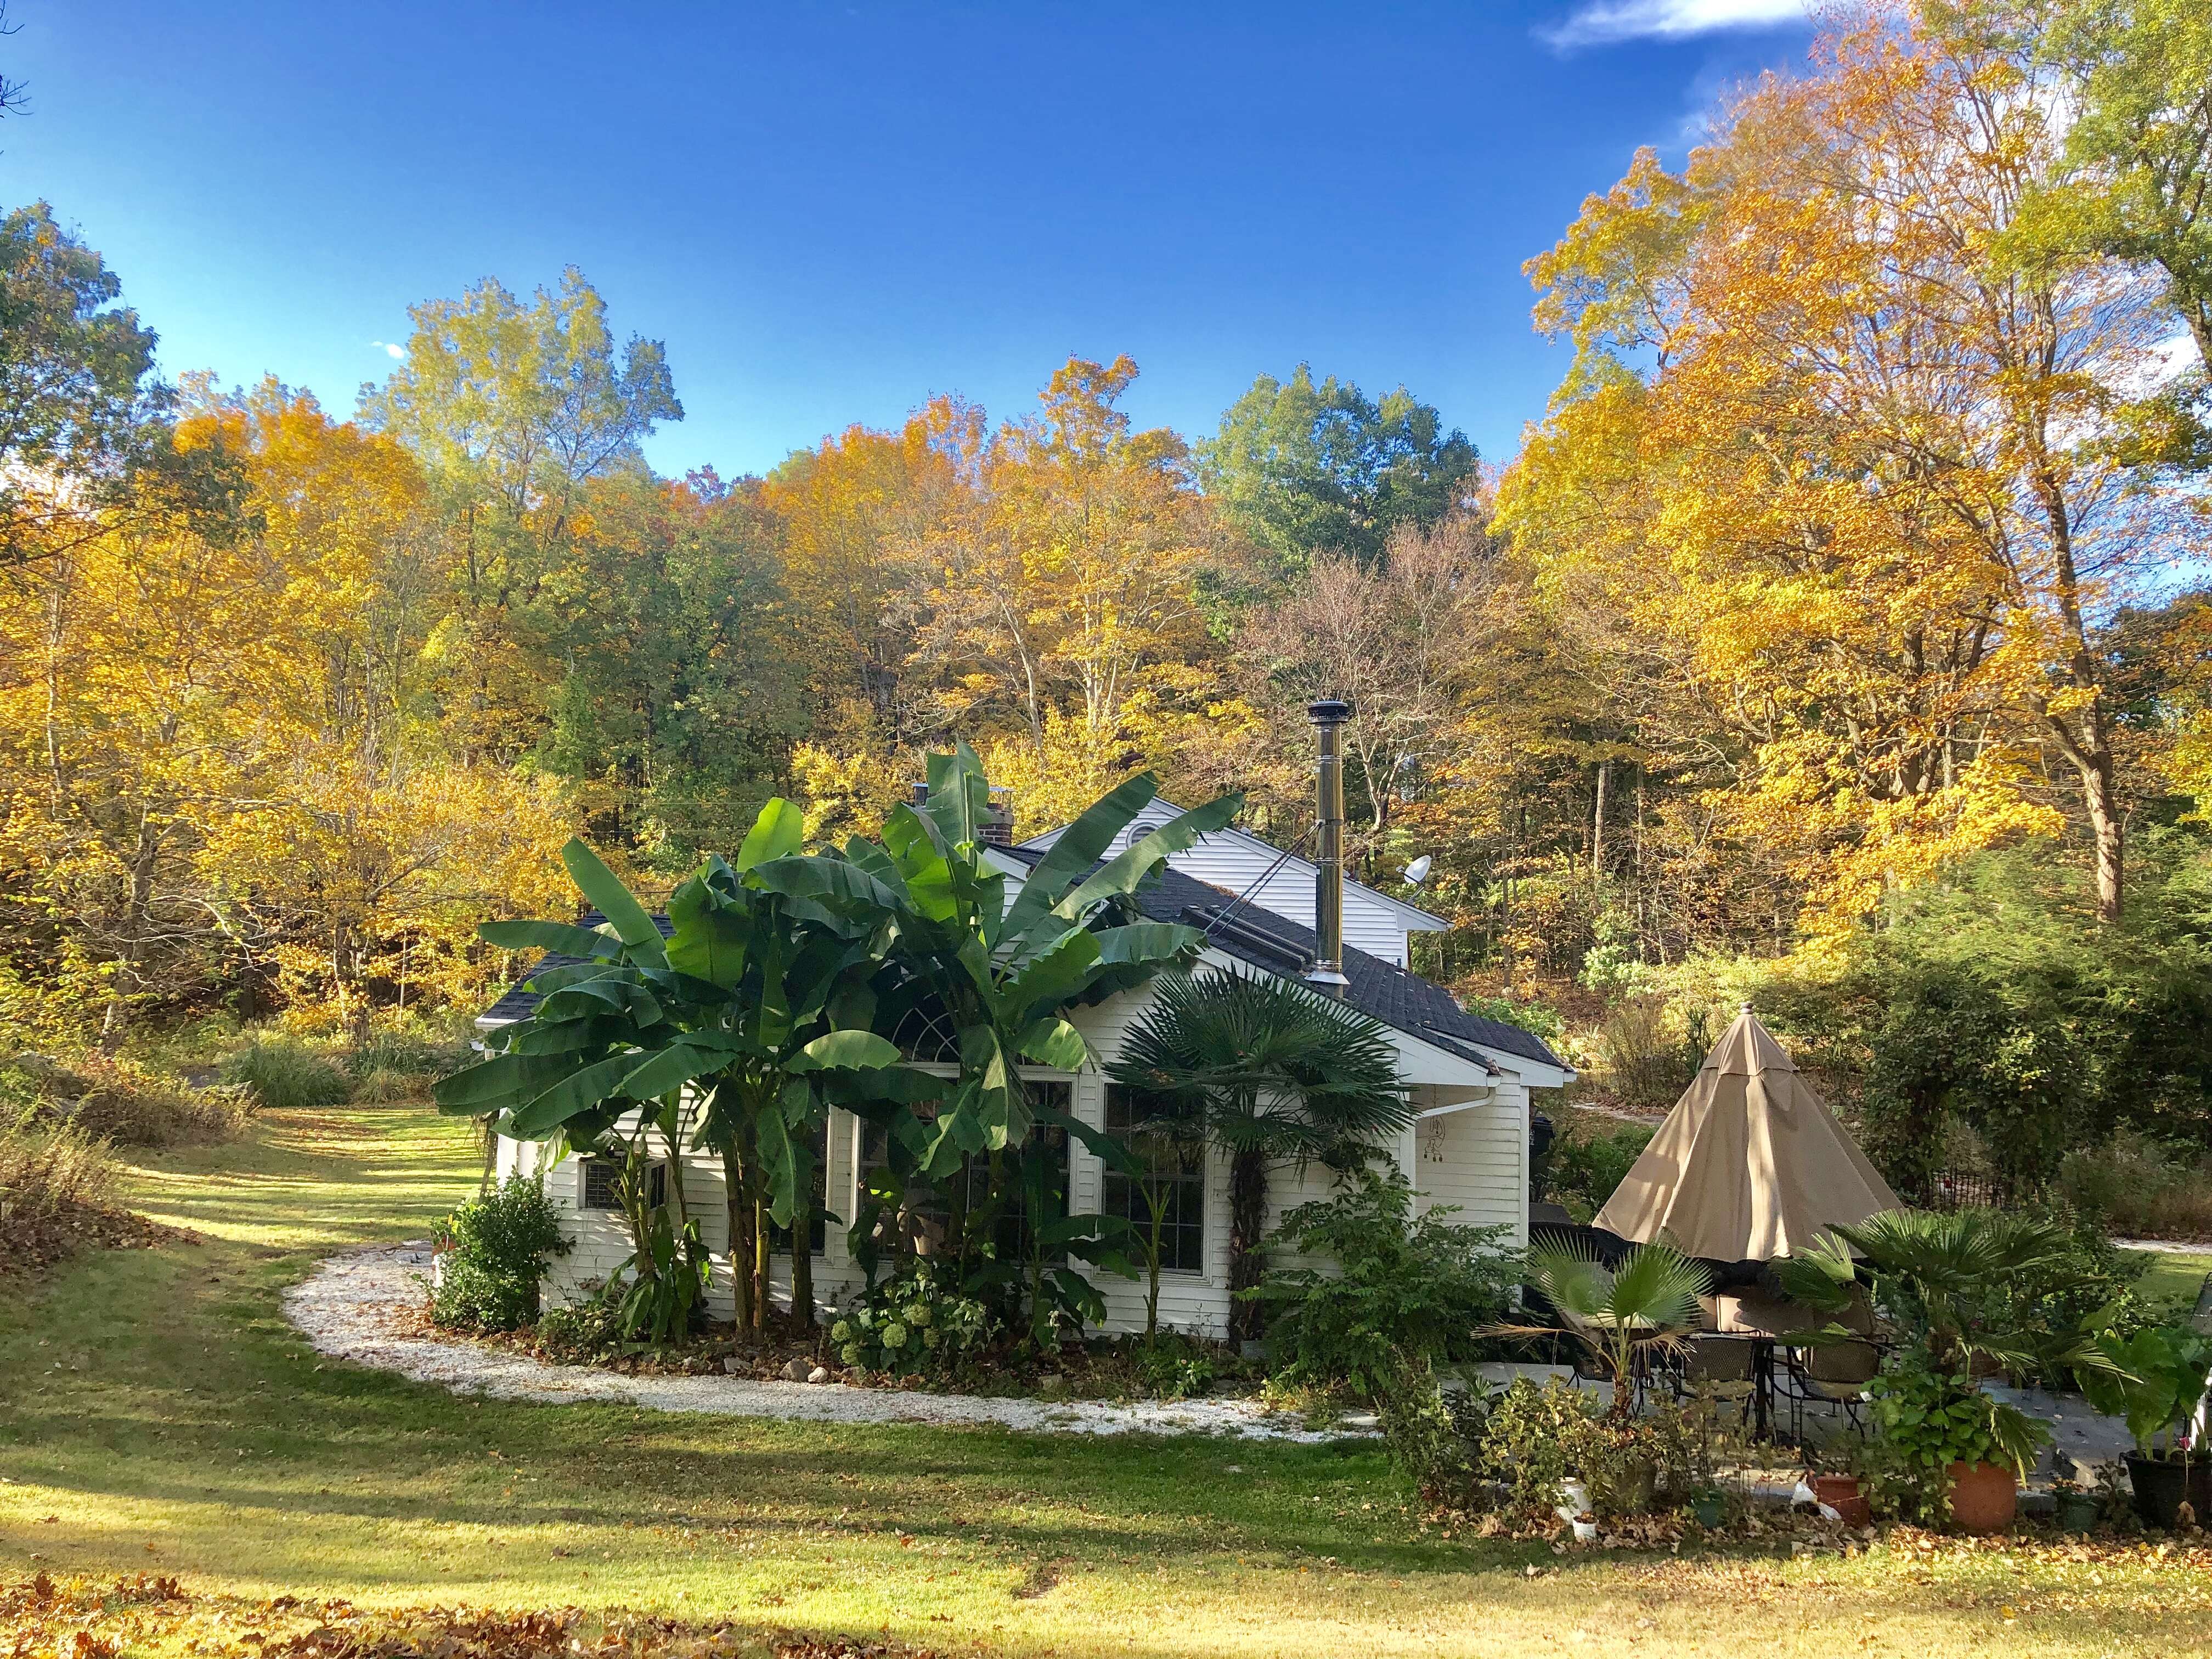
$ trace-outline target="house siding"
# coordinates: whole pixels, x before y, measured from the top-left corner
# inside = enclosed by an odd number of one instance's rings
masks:
[[[1516,1242],[1526,1241],[1526,1090],[1502,1079],[1486,1087],[1419,1085],[1412,1103],[1424,1116],[1398,1139],[1391,1157],[1413,1183],[1420,1209],[1443,1203],[1458,1207],[1457,1224],[1509,1226]],[[545,1183],[574,1248],[551,1263],[543,1288],[549,1305],[586,1299],[617,1271],[631,1249],[618,1212],[583,1209],[581,1162],[570,1157],[548,1171]],[[1229,1159],[1217,1149],[1206,1160],[1204,1271],[1163,1274],[1158,1315],[1163,1326],[1218,1337],[1228,1324]],[[842,1233],[855,1212],[860,1121],[840,1111],[831,1117],[825,1173],[832,1221],[813,1271],[818,1302],[840,1305],[863,1285]],[[714,1256],[708,1310],[717,1320],[734,1317],[734,1298],[728,1276],[726,1212],[719,1162],[693,1153],[684,1159],[684,1200]],[[1070,1014],[1100,1056],[1113,1056],[1146,1003],[1140,991]],[[1283,1165],[1269,1171],[1268,1224],[1272,1231],[1289,1208],[1332,1194],[1335,1178],[1325,1167]],[[1143,1328],[1145,1282],[1093,1273],[1109,1311],[1104,1329],[1124,1333]],[[1104,1166],[1079,1145],[1071,1148],[1070,1200],[1076,1212],[1097,1212],[1103,1200]],[[1091,1066],[1071,1079],[1071,1109],[1081,1121],[1103,1128],[1108,1082],[1103,1070]],[[501,1139],[497,1158],[500,1174],[535,1172],[539,1148]],[[789,1301],[789,1261],[779,1256],[772,1283],[779,1301]]]

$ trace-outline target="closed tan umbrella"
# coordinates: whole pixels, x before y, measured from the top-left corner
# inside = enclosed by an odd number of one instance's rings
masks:
[[[1686,1255],[1713,1261],[1769,1261],[1800,1251],[1822,1230],[1899,1206],[1899,1200],[1829,1108],[1800,1075],[1788,1054],[1745,1006],[1644,1152],[1594,1218],[1593,1224],[1632,1242],[1650,1242],[1664,1232]]]

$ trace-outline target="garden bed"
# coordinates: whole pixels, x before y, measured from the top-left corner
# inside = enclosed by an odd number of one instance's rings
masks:
[[[1115,1403],[1097,1400],[996,1397],[825,1382],[820,1384],[702,1370],[617,1370],[601,1364],[550,1364],[510,1345],[447,1337],[434,1333],[422,1315],[423,1287],[432,1255],[427,1240],[402,1244],[371,1246],[327,1260],[283,1297],[286,1315],[319,1352],[465,1393],[513,1400],[620,1402],[659,1410],[853,1423],[913,1422],[1083,1434],[1201,1434],[1311,1442],[1342,1437],[1344,1431],[1319,1430],[1250,1398],[1209,1398]]]

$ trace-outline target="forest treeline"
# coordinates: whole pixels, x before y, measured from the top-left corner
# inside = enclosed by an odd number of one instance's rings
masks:
[[[1071,359],[1024,411],[935,398],[891,430],[851,426],[759,477],[655,477],[641,446],[682,413],[678,369],[654,341],[617,337],[605,300],[579,271],[527,295],[493,282],[414,307],[404,359],[344,415],[296,387],[156,378],[154,337],[96,251],[42,203],[7,215],[0,244],[0,1012],[20,1026],[104,1034],[217,1007],[364,1024],[377,1009],[466,1003],[511,968],[473,940],[477,921],[562,903],[556,847],[577,828],[642,881],[672,881],[778,793],[802,801],[817,836],[866,827],[956,736],[976,744],[1026,835],[1143,768],[1185,802],[1243,789],[1255,829],[1288,847],[1309,827],[1309,697],[1346,695],[1356,870],[1389,889],[1417,854],[1435,860],[1419,901],[1456,923],[1425,965],[1470,987],[1638,993],[1750,961],[1778,984],[1869,985],[1868,949],[1992,882],[2113,972],[2143,953],[2108,942],[2154,915],[2160,962],[2203,947],[2203,813],[2212,802],[2212,605],[2204,602],[2212,295],[2212,22],[2184,0],[2012,0],[1832,13],[1805,67],[1733,94],[1681,170],[1646,152],[1530,264],[1537,325],[1573,354],[1551,409],[1502,467],[1403,387],[1377,397],[1304,366],[1257,380],[1205,434],[1139,429],[1123,408],[1136,364]],[[1870,1032],[1899,1000],[1834,994],[1806,1028]]]

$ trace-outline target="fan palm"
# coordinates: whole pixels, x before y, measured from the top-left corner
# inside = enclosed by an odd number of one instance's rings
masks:
[[[1856,1224],[1835,1226],[1802,1254],[1775,1264],[1783,1289],[1790,1298],[1829,1316],[1844,1315],[1865,1296],[1861,1274],[1872,1280],[1872,1297],[1926,1352],[1929,1363],[1946,1374],[1967,1374],[1981,1364],[2017,1372],[2053,1364],[2079,1363],[2085,1356],[2078,1342],[2057,1353],[2038,1353],[2025,1334],[2006,1328],[1997,1315],[2012,1281],[2064,1261],[2071,1243],[2064,1228],[2046,1220],[1987,1209],[1965,1209],[1948,1213],[1903,1209],[1881,1212]]]
[[[1625,1416],[1633,1406],[1635,1377],[1648,1356],[1675,1347],[1700,1319],[1699,1297],[1711,1285],[1708,1271],[1663,1241],[1634,1248],[1614,1268],[1607,1268],[1585,1243],[1535,1244],[1528,1253],[1529,1281],[1561,1314],[1569,1334],[1594,1354],[1613,1383],[1612,1414]],[[1496,1334],[1548,1334],[1547,1327],[1498,1327]]]
[[[1218,972],[1159,981],[1151,1007],[1126,1038],[1110,1074],[1116,1082],[1155,1097],[1163,1121],[1224,1150],[1230,1158],[1231,1336],[1243,1340],[1258,1335],[1259,1305],[1241,1294],[1259,1282],[1270,1164],[1321,1162],[1344,1168],[1364,1163],[1413,1121],[1394,1042],[1381,1023],[1294,981],[1261,975]]]

